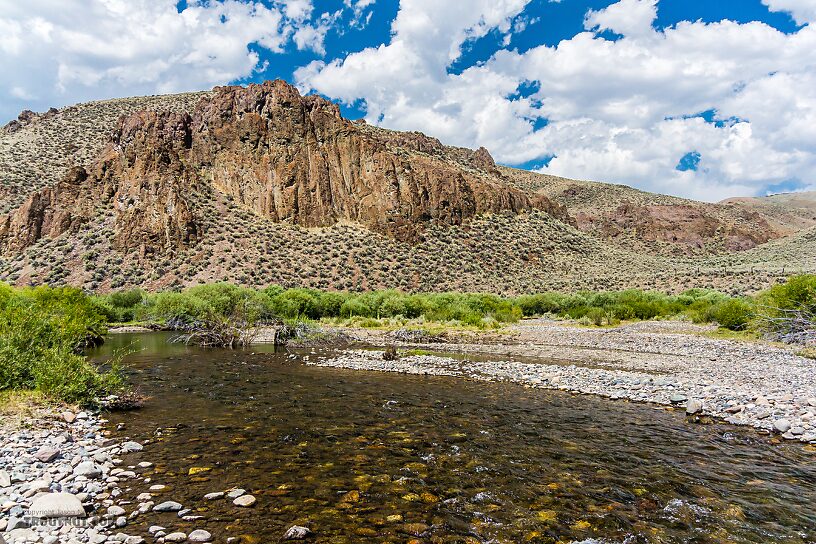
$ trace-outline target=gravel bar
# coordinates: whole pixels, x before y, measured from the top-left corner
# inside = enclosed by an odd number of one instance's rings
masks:
[[[488,381],[507,381],[529,386],[652,403],[685,406],[689,415],[710,415],[736,425],[745,425],[779,434],[785,439],[816,443],[816,361],[798,356],[791,350],[759,342],[713,339],[696,334],[705,328],[678,322],[646,322],[605,329],[582,328],[548,320],[524,320],[509,328],[497,343],[416,343],[395,341],[399,334],[380,331],[357,331],[357,339],[362,342],[447,352],[490,354],[495,361],[472,361],[433,355],[412,355],[389,361],[382,359],[382,351],[348,350],[336,357],[313,360],[309,364],[350,369],[455,376]]]

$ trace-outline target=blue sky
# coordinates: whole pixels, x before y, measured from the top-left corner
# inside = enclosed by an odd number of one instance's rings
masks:
[[[816,0],[457,0],[186,0],[37,0],[0,6],[0,119],[12,119],[21,109],[43,110],[92,99],[204,89],[229,82],[242,84],[280,78],[339,103],[344,115],[400,130],[420,130],[455,145],[488,147],[498,162],[557,175],[629,184],[643,189],[714,201],[730,196],[815,188],[816,178],[816,44]]]

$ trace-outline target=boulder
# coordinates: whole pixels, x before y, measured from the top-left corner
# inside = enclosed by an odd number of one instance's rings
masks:
[[[62,493],[48,493],[40,495],[34,499],[29,510],[29,515],[39,518],[80,517],[85,517],[86,513],[80,499],[75,495],[68,493],[60,492]]]
[[[34,454],[34,457],[38,460],[44,463],[49,463],[55,459],[60,456],[60,449],[53,448],[43,447]]]
[[[791,429],[791,423],[789,420],[782,418],[784,419],[778,419],[773,422],[773,426],[776,431],[780,433],[785,433]]]

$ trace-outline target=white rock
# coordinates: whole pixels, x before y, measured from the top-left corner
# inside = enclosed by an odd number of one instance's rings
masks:
[[[689,399],[687,403],[686,409],[686,413],[689,415],[698,414],[703,408],[703,403],[696,399]]]
[[[188,540],[192,542],[209,542],[212,537],[211,533],[205,530],[198,529],[191,532],[188,536]]]
[[[791,424],[789,420],[785,419],[779,419],[774,421],[773,425],[775,430],[781,433],[786,433],[791,428]]]
[[[233,504],[240,507],[249,507],[253,506],[256,502],[256,498],[251,495],[243,495],[233,500]]]
[[[164,537],[165,542],[183,542],[187,540],[187,535],[182,532],[175,532],[169,534]]]
[[[233,489],[228,491],[226,496],[231,499],[234,499],[239,497],[245,494],[247,492],[243,489],[239,488],[238,488]]]
[[[102,473],[102,469],[92,461],[85,461],[78,464],[74,469],[73,474],[76,476],[83,476],[87,478],[91,479],[99,477]]]
[[[289,528],[286,532],[283,537],[284,540],[301,540],[307,538],[311,534],[311,530],[305,527],[296,525]]]
[[[122,451],[133,453],[134,452],[138,452],[143,450],[143,446],[137,442],[129,441],[122,444]]]
[[[46,493],[36,498],[31,505],[28,513],[32,516],[42,518],[69,517],[85,517],[86,514],[81,502],[75,495],[68,493]]]
[[[174,501],[166,501],[152,507],[154,512],[176,512],[181,510],[183,506],[179,503]]]

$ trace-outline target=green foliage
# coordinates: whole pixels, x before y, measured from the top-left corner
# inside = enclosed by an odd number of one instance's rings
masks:
[[[746,329],[754,314],[754,308],[753,304],[744,300],[734,298],[721,302],[712,308],[711,314],[713,318],[720,326],[733,331],[741,331]]]
[[[752,299],[737,299],[711,289],[691,289],[677,295],[631,289],[617,292],[596,292],[584,291],[570,294],[547,292],[516,297],[504,297],[482,293],[408,293],[392,290],[359,293],[324,291],[306,288],[285,289],[276,285],[257,290],[221,283],[193,287],[181,292],[171,291],[148,295],[140,291],[127,291],[96,298],[101,307],[108,318],[130,312],[136,317],[161,322],[187,323],[240,313],[254,323],[273,318],[292,320],[355,319],[374,327],[375,320],[398,320],[421,319],[427,322],[448,323],[487,328],[515,322],[524,317],[551,315],[570,318],[598,326],[616,324],[623,320],[644,320],[674,317],[686,318],[698,323],[716,323],[725,328],[739,331],[750,327],[751,319],[764,304],[781,308],[796,308],[809,304],[816,307],[816,276],[798,276],[759,295],[756,309]]]
[[[800,275],[789,278],[785,283],[776,285],[757,296],[757,312],[752,327],[766,338],[788,343],[811,344],[816,335],[816,275]]]
[[[767,311],[772,312],[776,310],[816,310],[816,275],[798,275],[790,278],[784,283],[773,286],[758,297],[758,301],[760,305],[767,307]]]
[[[131,322],[140,318],[143,304],[146,298],[146,293],[140,289],[131,289],[133,290],[117,291],[108,295],[96,296],[92,299],[97,306],[100,312],[103,313],[109,322],[116,323],[124,323]]]
[[[101,396],[121,387],[121,380],[117,368],[101,372],[77,351],[95,341],[105,333],[105,316],[98,311],[98,305],[78,289],[65,287],[57,288],[43,287],[15,289],[0,283],[0,390],[37,390],[56,399],[76,403],[89,403]]]

